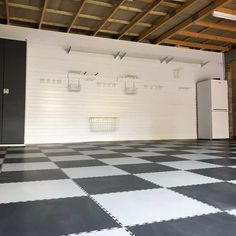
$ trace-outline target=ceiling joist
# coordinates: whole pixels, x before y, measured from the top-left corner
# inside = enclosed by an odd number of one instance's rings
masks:
[[[209,40],[225,42],[231,43],[235,43],[236,45],[236,38],[227,37],[223,36],[214,35],[202,33],[192,32],[184,30],[183,31],[179,31],[178,34],[181,35],[189,37],[205,39]]]
[[[195,25],[205,27],[219,30],[223,30],[232,32],[236,32],[236,27],[234,26],[232,26],[220,23],[215,23],[204,21],[198,21],[194,23]]]
[[[154,41],[155,44],[159,44],[164,42],[176,34],[181,30],[183,30],[190,26],[196,22],[201,20],[208,15],[218,8],[223,6],[231,1],[232,0],[216,0],[212,2],[207,6],[201,10],[196,13],[195,15],[188,18],[181,23],[169,30],[160,36],[156,39]]]
[[[188,0],[187,2],[175,10],[174,13],[167,16],[163,19],[161,20],[157,20],[155,24],[149,29],[141,33],[137,41],[139,42],[146,38],[147,37],[151,34],[156,31],[164,24],[168,23],[171,19],[179,14],[184,10],[185,10],[194,3],[197,1],[195,0]]]
[[[179,46],[195,48],[202,49],[214,50],[215,51],[225,52],[230,50],[230,48],[221,46],[212,45],[210,44],[200,43],[185,41],[169,39],[165,40],[166,45],[167,44]]]
[[[39,29],[41,29],[42,25],[42,24],[46,10],[48,2],[48,0],[44,0],[44,5],[43,6],[41,15],[39,23]]]
[[[69,26],[67,30],[67,32],[70,32],[78,17],[82,11],[84,6],[85,6],[86,2],[86,0],[82,0],[79,8],[72,21]]]
[[[108,16],[104,18],[104,19],[98,28],[93,34],[93,36],[96,36],[97,34],[109,20],[119,9],[120,6],[125,2],[127,1],[125,0],[120,0],[117,2],[118,3],[114,5],[111,12],[107,15]]]
[[[158,1],[153,1],[153,3],[146,9],[144,9],[142,13],[141,13],[135,17],[134,18],[126,28],[122,31],[121,32],[119,36],[118,35],[118,39],[120,39],[129,31],[136,25],[141,21],[152,11],[159,6],[165,1],[163,0],[156,0]]]
[[[8,0],[5,0],[5,6],[6,14],[6,18],[7,24],[10,24],[10,20],[9,9],[9,5]]]

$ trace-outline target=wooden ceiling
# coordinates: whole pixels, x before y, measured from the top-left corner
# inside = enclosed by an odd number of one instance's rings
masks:
[[[4,0],[0,1],[0,23],[5,24],[64,32],[81,34],[93,36],[134,41],[155,44],[169,45],[181,47],[187,47],[205,50],[225,52],[231,50],[236,44],[236,21],[232,21],[211,16],[214,10],[236,15],[236,1],[230,0]]]

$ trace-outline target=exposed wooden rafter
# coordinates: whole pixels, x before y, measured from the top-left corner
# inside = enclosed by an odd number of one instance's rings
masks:
[[[221,7],[216,10],[219,11],[223,13],[229,14],[236,15],[236,10],[223,7]]]
[[[119,0],[113,7],[111,11],[104,19],[98,28],[93,34],[93,36],[96,36],[97,34],[109,20],[119,9],[119,7],[127,0]]]
[[[217,51],[225,52],[230,50],[230,48],[221,46],[214,45],[202,43],[191,42],[187,41],[175,40],[171,39],[167,39],[166,41],[165,39],[165,43],[167,44],[179,46],[189,47],[193,48],[206,49],[210,50]]]
[[[211,28],[215,29],[228,31],[235,32],[236,32],[236,27],[234,26],[232,26],[220,23],[215,23],[204,21],[198,21],[194,23],[195,25],[204,27]]]
[[[8,0],[5,0],[5,6],[6,14],[6,18],[7,24],[10,24],[10,18],[9,9],[9,5]]]
[[[118,35],[118,39],[122,38],[122,37],[136,25],[141,21],[152,11],[159,6],[165,1],[163,0],[156,0],[158,1],[153,1],[153,2],[148,8],[143,10],[144,11],[135,17],[134,18],[126,28],[122,31],[121,32],[119,36]]]
[[[192,16],[188,18],[181,23],[169,30],[154,40],[154,43],[159,44],[164,42],[176,34],[181,30],[183,30],[192,25],[193,23],[203,19],[205,17],[211,13],[216,9],[223,6],[231,1],[232,0],[215,0],[212,2],[207,6]]]
[[[47,6],[48,2],[48,0],[44,0],[44,5],[43,6],[41,15],[39,23],[39,29],[41,29],[43,21]]]
[[[180,35],[196,38],[206,39],[208,40],[219,41],[223,42],[234,43],[236,44],[236,38],[234,38],[222,36],[207,34],[204,33],[192,32],[184,30],[185,31],[179,31],[178,34]]]
[[[178,8],[174,11],[174,14],[169,15],[165,17],[165,18],[161,20],[157,20],[150,29],[147,30],[141,33],[137,41],[139,42],[141,41],[154,32],[159,29],[159,27],[166,23],[168,23],[174,17],[181,13],[181,12],[185,10],[194,3],[197,1],[195,0],[188,0],[187,2]]]
[[[79,8],[72,21],[68,27],[67,32],[71,32],[70,31],[72,28],[77,19],[82,11],[84,6],[85,6],[86,2],[86,0],[81,0],[81,3]]]

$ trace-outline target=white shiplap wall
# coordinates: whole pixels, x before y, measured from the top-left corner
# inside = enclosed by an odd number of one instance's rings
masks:
[[[26,143],[71,142],[106,140],[163,139],[191,139],[196,138],[196,96],[195,85],[197,80],[215,77],[223,77],[223,63],[221,54],[196,51],[118,41],[43,31],[4,26],[0,26],[0,36],[21,39],[27,39],[28,43],[27,70],[26,124]],[[141,53],[154,53],[163,52],[189,57],[190,53],[198,59],[204,58],[211,62],[203,68],[197,65],[183,64],[161,64],[155,61],[135,59],[114,60],[108,57],[79,54],[67,54],[64,49],[71,45],[78,48],[85,47],[116,49],[131,50]],[[97,71],[100,75],[96,81],[82,81],[82,87],[81,92],[68,92],[67,87],[67,73],[72,70]],[[91,132],[89,128],[89,117],[118,117],[118,130],[110,133],[98,132]],[[141,78],[137,83],[138,94],[134,96],[124,95],[124,82],[116,80],[118,75],[135,74]],[[174,79],[172,70],[176,68],[183,68],[180,79]],[[106,87],[98,86],[97,82],[104,83],[117,83],[116,87]],[[162,85],[163,89],[147,89],[144,85]],[[188,87],[188,90],[181,90],[180,87]]]

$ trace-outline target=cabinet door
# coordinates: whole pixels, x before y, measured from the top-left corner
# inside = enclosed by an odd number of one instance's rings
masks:
[[[4,60],[4,54],[3,41],[4,40],[0,39],[0,145],[2,141],[2,110],[3,106],[2,108],[3,102],[3,82],[4,70],[3,66]]]
[[[222,111],[216,111],[212,112],[212,138],[219,139],[225,139],[229,138],[229,125],[228,116],[228,112]]]
[[[24,135],[25,113],[25,89],[26,67],[26,42],[10,40],[4,40],[4,48],[5,52],[4,59],[4,88],[5,92],[3,92],[3,114],[2,137],[2,144],[24,144]]]
[[[225,80],[212,80],[211,83],[212,106],[212,110],[216,109],[228,109],[228,90],[227,81]]]

